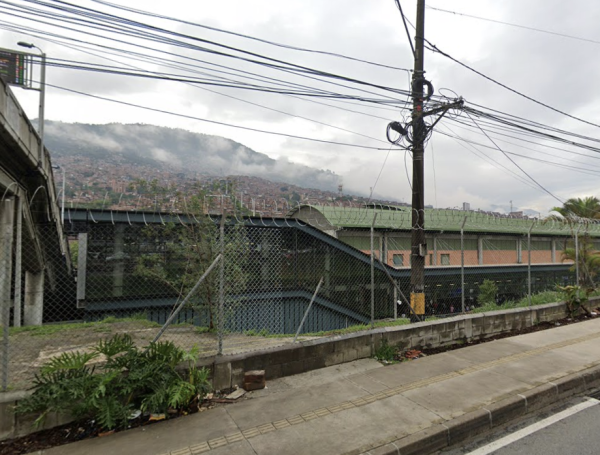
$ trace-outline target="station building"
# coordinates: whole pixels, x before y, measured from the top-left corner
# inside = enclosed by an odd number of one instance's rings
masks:
[[[426,267],[460,266],[464,259],[465,266],[511,265],[520,264],[554,264],[566,262],[563,257],[564,248],[573,246],[575,234],[580,242],[587,238],[593,250],[600,250],[600,223],[574,226],[561,220],[514,217],[487,212],[444,209],[425,209],[425,227],[427,248]],[[375,204],[359,208],[303,205],[290,212],[288,216],[302,221],[330,235],[367,254],[371,252],[371,229],[373,226],[373,248],[376,257],[394,268],[410,268],[411,251],[412,208]]]

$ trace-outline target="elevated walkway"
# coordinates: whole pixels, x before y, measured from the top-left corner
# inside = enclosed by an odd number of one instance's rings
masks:
[[[45,289],[55,289],[59,280],[70,275],[70,259],[61,221],[50,156],[47,150],[42,148],[40,138],[8,85],[0,81],[0,326],[28,324],[42,324]]]

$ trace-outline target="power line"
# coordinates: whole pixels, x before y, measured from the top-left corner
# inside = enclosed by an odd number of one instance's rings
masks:
[[[535,99],[492,78],[462,62],[442,51],[435,45],[425,39],[425,40],[429,45],[431,51],[436,52],[448,58],[458,64],[497,85],[537,104],[563,115],[586,124],[600,128],[600,125],[597,124],[567,113]]]
[[[368,204],[371,200],[377,184],[385,167],[385,165],[387,161],[391,151],[393,145],[391,145],[382,164],[381,168],[376,179],[374,184],[371,188],[370,194],[367,202]]]
[[[600,160],[600,156],[596,156],[587,154],[552,146],[547,144],[543,144],[506,134],[494,130],[490,130],[495,134],[524,142],[530,144],[536,145],[566,153],[584,157],[589,159]],[[500,141],[523,148],[524,149],[533,151],[539,153],[547,153],[540,150],[529,147],[502,139],[497,139]],[[449,119],[463,126],[457,126],[464,129],[469,128],[479,129],[477,127],[466,122],[461,121],[458,119]],[[563,159],[571,159],[567,157],[560,157],[557,155],[548,154],[551,156]],[[479,132],[474,132],[477,134],[483,134]]]
[[[373,150],[389,150],[386,148],[380,147],[376,147],[325,140],[321,139],[283,133],[242,126],[203,118],[174,112],[142,105],[83,92],[76,90],[51,84],[46,84],[47,86],[72,93],[127,106],[170,115],[213,124],[249,131],[297,139],[321,143]],[[393,149],[397,151],[402,149]]]
[[[470,139],[466,139],[460,136],[449,128],[447,125],[443,125],[455,135],[451,135],[442,131],[436,130],[439,134],[464,142],[473,146],[476,145],[488,149],[500,151],[504,154],[527,159],[533,161],[575,171],[586,174],[595,176],[600,175],[600,170],[598,171],[591,170],[589,167],[585,168],[568,165],[538,158],[507,151],[499,148],[492,140],[493,146],[483,144]],[[508,169],[496,161],[494,161],[498,164],[508,170]],[[517,176],[521,179],[524,177]],[[508,172],[515,173],[509,170]],[[540,188],[536,187],[534,188],[538,189]]]
[[[478,128],[490,141],[496,148],[498,150],[504,155],[524,174],[545,192],[557,200],[562,203],[564,202],[548,190],[536,180],[527,172],[510,157],[508,153],[498,146],[496,142],[491,138],[467,112],[467,115],[471,120]]]
[[[97,3],[106,5],[118,9],[152,17],[163,19],[197,27],[247,39],[287,49],[336,57],[349,60],[389,69],[410,72],[409,69],[387,65],[337,53],[319,50],[304,48],[285,44],[223,29],[192,22],[168,16],[150,12],[100,0],[91,0]]]
[[[329,79],[335,79],[392,92],[403,95],[407,92],[400,90],[371,83],[357,79],[319,70],[274,58],[254,52],[194,36],[158,27],[80,6],[59,0],[52,0],[56,5],[39,0],[23,0],[27,2],[76,15],[92,18],[100,21],[100,23],[89,20],[80,20],[86,27],[97,28],[107,28],[115,33],[125,34],[132,37],[148,39],[162,43],[208,53],[225,58],[231,58],[285,72],[294,72],[297,76],[315,79],[310,74]],[[194,44],[183,43],[180,39],[185,39],[205,45],[213,46],[224,50],[216,50]],[[30,8],[22,8],[27,10],[37,12],[35,20],[40,20],[37,16],[48,14],[43,10],[37,10]],[[61,22],[66,20],[72,22],[70,18],[58,17]],[[319,78],[320,82],[331,83],[336,83]],[[4,4],[15,5],[9,1],[0,1]],[[173,38],[163,37],[157,33],[175,37]],[[231,54],[227,52],[235,52],[245,56]],[[120,24],[118,29],[115,24]],[[367,94],[371,92],[364,90]]]
[[[483,17],[454,11],[447,10],[430,6],[426,8],[436,11],[480,20],[509,26],[556,36],[591,43],[596,44],[600,44],[600,42],[592,39],[584,38],[562,33],[532,27]]]
[[[415,50],[413,44],[407,25],[407,21],[402,9],[401,5],[400,0],[395,0],[396,5],[400,12],[406,32],[409,44],[411,48],[412,52],[414,58],[416,58]]]
[[[320,125],[336,129],[353,134],[355,134],[363,137],[381,142],[385,142],[385,141],[363,134],[350,130],[313,119],[298,115],[289,113],[284,111],[266,106],[261,104],[246,100],[240,98],[203,87],[200,87],[195,84],[188,84],[190,86],[232,99],[248,104],[266,109],[275,112],[295,118],[297,118],[312,122]],[[86,52],[91,55],[111,61],[118,62],[115,60],[102,55],[97,55],[90,52]],[[125,64],[128,66],[135,69],[141,69],[129,64]],[[305,100],[300,97],[295,97],[301,100]]]
[[[463,138],[452,130],[448,125],[439,125],[436,131],[440,134],[453,139],[462,147],[490,164],[497,169],[500,167],[514,178],[529,187],[541,192],[540,188],[534,185],[529,181],[493,158],[487,155],[475,147],[475,144],[486,148],[498,150],[490,146],[477,143]],[[439,130],[438,129],[443,126],[454,134],[449,134]],[[469,149],[465,144],[472,146],[473,150]]]

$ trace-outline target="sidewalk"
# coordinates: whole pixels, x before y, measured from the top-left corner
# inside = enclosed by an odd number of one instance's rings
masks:
[[[194,455],[204,453],[211,455],[365,454],[378,455],[397,453],[427,454],[561,399],[600,385],[600,319],[495,341],[385,367],[370,358],[269,382],[266,390],[249,393],[250,399],[170,421],[38,452],[45,455],[164,455]]]

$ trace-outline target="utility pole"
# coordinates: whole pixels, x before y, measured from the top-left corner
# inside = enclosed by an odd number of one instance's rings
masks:
[[[415,41],[414,70],[412,80],[412,90],[413,104],[412,121],[413,147],[412,212],[411,263],[411,305],[416,315],[423,315],[425,311],[425,263],[426,251],[424,218],[424,141],[426,133],[426,128],[423,115],[424,58],[425,0],[417,0],[416,32]]]
[[[464,103],[461,97],[456,98],[453,102],[445,103],[435,103],[435,107],[424,112],[424,103],[430,99],[434,91],[433,86],[424,76],[424,46],[425,0],[417,0],[416,33],[414,51],[414,69],[411,84],[411,95],[413,99],[412,119],[408,125],[395,121],[388,124],[386,133],[388,141],[406,150],[405,140],[410,143],[413,159],[412,202],[411,270],[411,291],[410,295],[411,317],[412,323],[420,320],[425,313],[425,259],[428,253],[425,238],[424,172],[424,147],[425,141],[435,126],[450,109],[461,109]],[[429,126],[425,122],[425,117],[440,114]],[[395,140],[389,135],[393,131],[399,135]],[[424,94],[424,86],[428,88]]]

